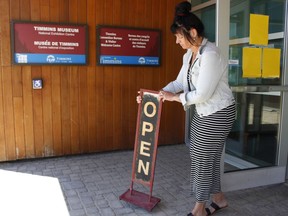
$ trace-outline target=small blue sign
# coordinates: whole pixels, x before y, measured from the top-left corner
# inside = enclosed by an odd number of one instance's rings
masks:
[[[42,79],[34,79],[32,80],[33,88],[34,89],[42,89],[43,85]]]

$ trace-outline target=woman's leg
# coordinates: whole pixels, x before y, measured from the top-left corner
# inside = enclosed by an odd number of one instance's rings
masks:
[[[206,216],[207,214],[205,207],[206,202],[209,200],[210,196],[213,176],[213,172],[214,156],[217,151],[213,144],[216,142],[213,140],[207,142],[207,127],[206,123],[203,119],[196,115],[193,119],[191,126],[190,154],[191,160],[191,189],[196,199],[196,203],[192,210],[190,215],[197,216]],[[210,134],[209,129],[208,132]]]
[[[235,112],[235,106],[231,106],[212,115],[212,116],[201,118],[196,114],[193,119],[191,126],[190,154],[191,160],[191,181],[192,191],[195,193],[197,202],[192,212],[195,215],[202,215],[205,208],[205,201],[209,200],[209,195],[212,194],[212,199],[213,203],[210,209],[211,213],[220,208],[226,207],[228,205],[223,193],[221,191],[221,186],[220,165],[223,148],[226,139],[231,129],[234,120]],[[207,215],[206,210],[203,214]]]
[[[215,202],[220,208],[225,207],[228,205],[228,204],[223,192],[219,192],[221,193],[213,194],[212,197],[212,202]]]
[[[205,203],[207,202],[196,202],[196,203],[192,211],[193,216],[206,216],[207,214],[206,210],[205,209]]]
[[[223,193],[224,192],[220,192],[216,194],[213,194],[212,197],[212,202],[209,207],[206,211],[208,214],[209,215],[213,214],[215,211],[219,210],[228,206],[228,203]]]
[[[228,206],[228,203],[225,197],[223,192],[221,190],[221,184],[220,180],[219,182],[215,181],[217,182],[213,182],[213,186],[211,192],[212,198],[212,202],[209,207],[207,213],[213,214],[215,211],[219,210]],[[223,138],[223,147],[228,135],[231,130],[234,121],[235,111],[235,104],[231,106],[230,106],[225,110],[227,110],[226,119],[226,127],[224,131],[225,131]],[[215,167],[221,168],[220,167],[220,160],[216,160],[215,163]],[[222,152],[218,152],[218,154],[216,158],[220,159]],[[219,176],[218,176],[219,178],[221,177]],[[220,174],[219,172],[218,175]]]

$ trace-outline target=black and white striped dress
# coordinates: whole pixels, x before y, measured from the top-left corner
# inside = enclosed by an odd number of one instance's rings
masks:
[[[230,106],[208,116],[200,117],[195,110],[191,125],[190,155],[191,159],[191,186],[192,192],[195,196],[197,202],[205,202],[209,200],[211,194],[215,194],[221,192],[220,170],[221,156],[226,139],[232,127],[235,117],[236,107],[235,109],[235,103]]]

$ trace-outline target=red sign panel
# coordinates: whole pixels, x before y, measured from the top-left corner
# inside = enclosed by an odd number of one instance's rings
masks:
[[[14,63],[27,64],[85,64],[87,60],[87,26],[85,25],[68,24],[48,23],[13,21],[12,24],[12,50],[14,61]]]
[[[143,29],[122,27],[98,26],[97,31],[97,52],[98,64],[103,65],[108,65],[106,64],[115,65],[139,65],[158,66],[160,63],[160,54],[161,50],[160,43],[160,31],[153,29]]]

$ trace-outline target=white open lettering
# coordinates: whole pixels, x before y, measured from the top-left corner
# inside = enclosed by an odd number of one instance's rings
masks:
[[[141,141],[140,148],[140,154],[145,156],[150,157],[150,153],[149,152],[145,152],[145,150],[150,151],[150,149],[151,143],[143,141]]]
[[[138,160],[138,164],[137,171],[138,173],[142,173],[147,176],[149,175],[150,169],[150,163],[149,161],[152,154],[153,149],[151,149],[152,143],[150,142],[145,141],[141,140],[140,142],[139,153],[140,158]],[[149,135],[151,133],[153,133],[154,129],[155,129],[153,123],[147,121],[146,117],[146,121],[143,121],[141,131],[142,139],[150,140]],[[152,120],[154,120],[150,118],[153,118],[156,114],[156,104],[150,101],[144,104],[143,109],[143,114]],[[145,158],[143,158],[144,155]]]
[[[156,112],[156,105],[152,102],[147,102],[144,106],[144,112],[146,116],[151,118],[151,117],[155,116]],[[148,109],[147,111],[149,105],[152,106],[153,110],[152,109],[152,113],[148,113]]]
[[[141,173],[141,170],[143,170],[145,175],[148,175],[149,171],[149,168],[150,162],[146,162],[145,167],[143,161],[141,160],[139,160],[138,167],[138,173]]]
[[[144,121],[142,125],[142,136],[145,136],[145,133],[148,132],[152,132],[153,130],[153,124],[148,122],[146,122]]]

